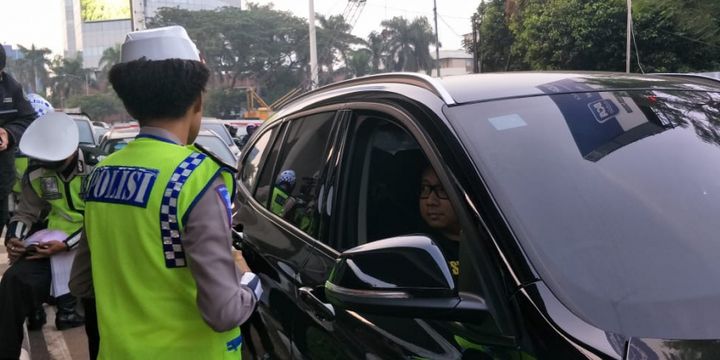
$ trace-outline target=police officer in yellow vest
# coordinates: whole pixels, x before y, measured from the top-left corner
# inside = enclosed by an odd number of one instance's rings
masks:
[[[76,299],[69,293],[67,284],[73,250],[78,242],[83,223],[84,207],[81,192],[83,181],[91,170],[91,164],[86,163],[87,157],[78,147],[78,130],[72,119],[65,114],[51,112],[37,119],[29,126],[20,142],[19,149],[32,160],[22,180],[22,199],[9,224],[6,244],[11,265],[0,282],[0,358],[19,358],[23,334],[22,325],[27,315],[32,317],[29,325],[40,326],[45,322],[44,313],[34,317],[35,310],[42,311],[42,303],[48,300],[52,284],[58,307],[55,325],[60,330],[83,325],[83,318],[75,312]],[[53,230],[52,237],[45,237],[42,242],[32,243],[38,236],[28,237],[32,225],[47,219],[47,230]]]
[[[231,206],[235,191],[234,169],[201,148],[191,145],[199,132],[203,103],[203,95],[210,71],[200,60],[197,49],[182,27],[176,26],[129,33],[122,48],[121,61],[110,70],[109,80],[130,115],[140,122],[140,134],[124,148],[102,160],[90,178],[86,193],[85,237],[81,240],[71,279],[71,291],[82,298],[91,295],[94,287],[100,336],[99,359],[239,359],[242,340],[239,326],[250,317],[262,292],[258,277],[243,266],[242,256],[231,249]]]

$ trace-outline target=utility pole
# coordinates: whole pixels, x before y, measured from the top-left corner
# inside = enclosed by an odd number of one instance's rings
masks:
[[[478,17],[474,14],[471,19],[472,21],[472,46],[473,52],[472,50],[473,60],[473,73],[479,73],[480,71],[479,67],[478,44]]]
[[[626,73],[630,73],[631,53],[631,45],[632,23],[632,0],[627,0],[627,19],[626,42]]]
[[[309,31],[310,53],[311,86],[311,89],[316,89],[319,83],[318,78],[317,46],[316,41],[315,21],[314,0],[309,0]]]
[[[434,14],[435,31],[436,51],[436,64],[437,78],[441,77],[440,69],[440,65],[439,48],[441,46],[439,40],[438,30],[437,11],[437,7],[436,0],[432,0],[434,1],[434,10],[433,8]]]

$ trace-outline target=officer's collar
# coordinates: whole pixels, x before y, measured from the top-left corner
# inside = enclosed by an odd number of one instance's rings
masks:
[[[178,145],[183,145],[179,138],[170,132],[164,129],[157,127],[145,126],[141,127],[139,135],[135,138],[149,138]]]

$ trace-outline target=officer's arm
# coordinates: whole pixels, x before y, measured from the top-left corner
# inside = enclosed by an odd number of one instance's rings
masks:
[[[71,271],[69,283],[69,289],[74,296],[82,298],[94,298],[94,289],[92,279],[92,275],[90,254],[90,250],[84,232],[82,232],[78,244]]]
[[[13,89],[12,98],[16,108],[18,110],[17,115],[14,119],[5,123],[2,127],[9,133],[9,146],[12,146],[18,143],[22,135],[31,122],[36,118],[36,114],[30,103],[25,96],[20,85]]]
[[[21,181],[21,200],[10,221],[8,228],[6,239],[13,238],[22,239],[26,237],[32,225],[42,219],[40,217],[43,211],[48,205],[46,201],[39,197],[33,189],[28,178],[28,173],[26,173]]]
[[[188,215],[182,240],[191,272],[197,284],[197,305],[203,318],[210,327],[217,331],[226,331],[238,326],[247,320],[254,310],[256,299],[251,289],[241,281],[243,275],[236,265],[232,254],[231,243],[230,219],[226,206],[218,189],[225,186],[219,177],[213,182]]]

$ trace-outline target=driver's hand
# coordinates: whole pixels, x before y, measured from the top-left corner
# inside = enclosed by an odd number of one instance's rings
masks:
[[[41,244],[37,245],[37,252],[33,255],[26,258],[30,260],[35,259],[47,258],[57,253],[67,251],[67,246],[64,242],[56,240],[51,241]]]
[[[26,249],[23,243],[17,238],[11,238],[6,244],[8,256],[9,261],[12,263],[16,261],[25,253]]]
[[[244,258],[241,251],[233,251],[233,256],[236,264],[240,269],[243,273],[251,271]]]
[[[4,128],[0,128],[0,151],[4,151],[8,148],[9,140],[9,136],[7,132]]]

